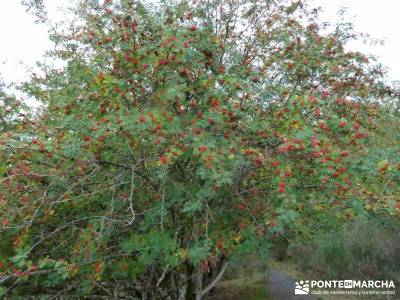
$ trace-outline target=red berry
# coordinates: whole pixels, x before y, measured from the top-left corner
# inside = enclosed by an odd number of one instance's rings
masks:
[[[254,161],[254,162],[257,167],[261,167],[263,165],[263,161],[262,158],[256,158]]]
[[[357,139],[361,139],[365,137],[365,135],[364,134],[360,132],[356,132],[355,137]]]
[[[144,123],[146,122],[146,117],[143,115],[142,114],[139,118],[139,122],[143,124]]]
[[[278,186],[279,186],[279,189],[277,190],[281,193],[284,193],[286,190],[286,183],[284,182],[280,182]]]
[[[244,152],[245,155],[250,155],[254,154],[254,151],[250,149],[246,149]]]
[[[287,147],[287,150],[290,151],[294,151],[296,149],[294,145],[293,144],[289,144]]]
[[[280,161],[275,161],[271,163],[273,167],[276,167],[280,165]]]
[[[312,105],[313,104],[314,105],[318,103],[318,101],[316,97],[314,96],[310,96],[309,99]]]
[[[211,102],[212,105],[214,109],[217,109],[219,105],[218,99],[217,98],[213,98]]]
[[[168,161],[167,157],[163,156],[161,156],[160,159],[160,163],[162,164],[166,164]]]
[[[338,98],[336,98],[335,103],[338,105],[340,105],[344,103],[344,99]]]
[[[207,151],[208,147],[204,145],[200,145],[202,146],[198,146],[200,147],[198,148],[200,152],[204,152]]]
[[[201,133],[201,129],[197,127],[195,128],[194,129],[193,127],[192,132],[197,135]]]

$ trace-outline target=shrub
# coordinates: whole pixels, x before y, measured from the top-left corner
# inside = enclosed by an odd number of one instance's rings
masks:
[[[310,243],[299,242],[290,244],[289,253],[300,265],[303,270],[311,270],[326,279],[347,279],[351,278],[372,279],[398,280],[400,275],[398,266],[400,265],[400,236],[397,230],[389,229],[374,221],[362,219],[357,220],[335,231],[316,235]]]
[[[353,187],[365,182],[359,175],[358,162],[364,160],[374,118],[379,112],[379,104],[393,92],[383,84],[380,68],[361,53],[347,52],[343,45],[353,34],[348,27],[338,26],[333,33],[324,34],[316,23],[316,15],[300,2],[251,0],[235,1],[162,1],[156,6],[132,0],[104,1],[78,1],[72,23],[51,35],[56,49],[48,55],[65,67],[61,70],[42,63],[42,70],[23,86],[23,91],[43,105],[36,115],[26,115],[6,97],[0,94],[0,111],[8,126],[1,124],[0,157],[0,219],[2,239],[0,243],[0,267],[10,294],[65,292],[69,294],[99,296],[121,293],[121,287],[128,287],[131,294],[143,299],[201,299],[222,276],[229,260],[255,249],[264,257],[273,238],[285,231],[284,224],[297,224],[300,231],[308,217],[319,211],[321,219],[330,213],[341,219],[350,217],[354,212],[343,209],[357,192]],[[397,214],[393,197],[375,206],[386,208],[387,213]],[[396,173],[391,161],[380,165],[380,173]],[[38,10],[42,9],[42,1],[26,0]],[[391,194],[395,187],[388,184],[387,194]],[[37,13],[38,17],[45,19],[46,13]]]

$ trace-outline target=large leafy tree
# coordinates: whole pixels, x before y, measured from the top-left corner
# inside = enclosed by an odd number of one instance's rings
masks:
[[[50,54],[65,64],[62,70],[43,65],[43,72],[24,85],[24,91],[43,104],[42,111],[34,116],[10,117],[15,127],[3,126],[1,145],[0,215],[2,238],[0,245],[0,270],[9,293],[50,293],[75,294],[110,295],[123,298],[162,299],[202,299],[220,279],[229,261],[245,252],[256,250],[261,257],[266,257],[269,245],[277,235],[286,234],[287,229],[300,230],[315,217],[322,226],[326,213],[342,220],[352,218],[365,199],[358,191],[365,178],[357,175],[368,154],[365,150],[379,110],[379,101],[396,95],[381,82],[381,70],[360,53],[345,52],[343,45],[352,35],[347,28],[339,26],[332,34],[320,34],[315,12],[309,12],[301,2],[269,1],[185,1],[177,3],[166,1],[152,7],[136,1],[84,1],[74,8],[77,20],[61,33],[51,34],[57,48]],[[396,200],[392,196],[389,201],[377,201],[373,204],[385,213],[395,213]],[[46,18],[40,1],[32,1],[39,17]],[[396,192],[396,185],[384,192]]]

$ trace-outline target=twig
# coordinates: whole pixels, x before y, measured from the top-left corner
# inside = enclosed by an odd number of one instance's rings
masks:
[[[216,276],[207,287],[204,288],[201,292],[201,296],[205,296],[221,279],[225,272],[228,265],[227,260],[224,260],[224,261],[220,270]]]
[[[160,225],[162,233],[164,231],[163,220],[164,209],[165,201],[165,186],[163,189],[162,196],[162,200],[161,215]]]
[[[94,281],[95,285],[102,289],[104,291],[109,295],[113,297],[115,297],[112,293],[100,284],[98,282]]]
[[[27,251],[22,255],[17,256],[13,257],[13,259],[21,257],[29,254],[39,245],[44,241],[51,237],[60,231],[76,223],[84,221],[89,219],[98,218],[103,218],[109,221],[118,222],[123,222],[119,220],[116,220],[104,217],[105,216],[92,216],[90,217],[86,217],[79,219],[78,219],[71,221],[56,229],[47,235],[42,238],[37,242]]]
[[[131,172],[131,186],[130,199],[129,197],[130,203],[129,210],[130,210],[132,215],[131,218],[131,219],[128,224],[129,225],[133,224],[134,221],[136,217],[136,214],[134,210],[133,198],[134,196],[134,168],[132,165]]]
[[[162,274],[160,278],[159,278],[156,286],[159,287],[160,284],[165,277],[167,272],[169,269],[169,265],[167,265],[164,269]]]

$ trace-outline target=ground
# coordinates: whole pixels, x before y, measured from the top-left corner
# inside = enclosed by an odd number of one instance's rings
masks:
[[[207,299],[208,300],[269,300],[267,289],[264,276],[261,274],[254,274],[253,276],[243,277],[235,279],[227,280],[220,283],[217,287],[210,295]]]
[[[294,295],[295,279],[302,279],[313,278],[313,274],[304,272],[300,272],[295,263],[288,261],[279,262],[275,261],[270,261],[269,266],[268,276],[266,280],[262,272],[257,271],[253,272],[240,272],[237,278],[222,281],[212,292],[207,298],[207,300],[321,300],[372,300],[377,298],[362,296],[329,296],[321,297]],[[391,300],[392,298],[387,298]]]

